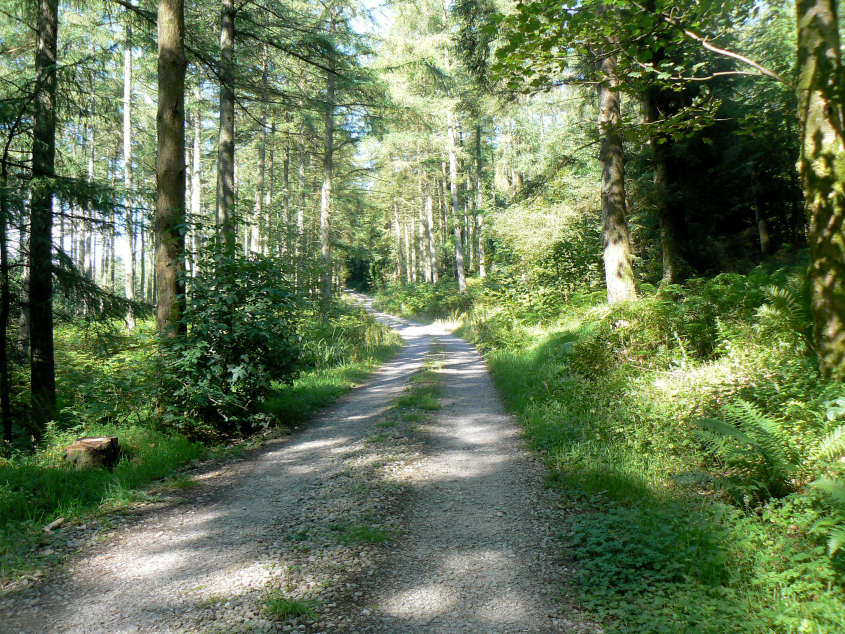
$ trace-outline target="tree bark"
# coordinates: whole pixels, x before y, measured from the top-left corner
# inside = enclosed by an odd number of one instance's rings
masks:
[[[233,255],[235,250],[234,204],[235,194],[234,99],[234,29],[235,11],[234,0],[222,0],[220,42],[221,57],[220,96],[220,116],[218,146],[217,207],[217,220],[223,238],[224,248],[227,254]]]
[[[334,58],[329,63],[326,81],[326,100],[324,114],[325,141],[323,163],[323,181],[321,191],[320,224],[320,246],[321,260],[320,283],[320,302],[324,311],[328,309],[331,300],[332,288],[332,262],[330,237],[331,203],[333,171],[335,97],[335,89]]]
[[[482,209],[483,205],[482,186],[482,142],[481,125],[476,122],[475,131],[475,193],[474,212],[475,228],[474,233],[477,256],[479,277],[483,279],[486,277],[486,268],[484,246],[484,240],[482,234],[483,226]]]
[[[656,208],[661,234],[662,268],[662,283],[667,284],[681,283],[690,269],[683,255],[683,218],[671,200],[668,167],[668,149],[671,139],[656,133],[652,124],[649,138],[653,153],[654,167],[654,180],[656,192]],[[645,115],[648,123],[654,124],[661,119],[660,102],[660,88],[653,87],[646,90],[644,97]]]
[[[58,14],[58,0],[39,0],[38,6],[35,66],[36,78],[33,127],[32,170],[33,183],[31,205],[29,264],[30,355],[33,438],[39,441],[48,423],[54,416],[56,403],[53,334],[52,289],[52,266],[53,178],[55,174],[56,81]]]
[[[184,48],[184,17],[183,0],[158,0],[158,97],[157,122],[157,200],[154,223],[155,239],[155,281],[157,301],[156,319],[159,335],[172,337],[184,332],[182,317],[185,308],[184,285],[185,250],[184,228],[185,222],[185,170],[184,95],[186,63]]]
[[[307,202],[307,193],[305,188],[306,178],[306,166],[307,154],[305,149],[304,134],[304,130],[301,129],[300,136],[299,161],[297,176],[297,185],[300,196],[299,204],[297,208],[297,212],[295,246],[294,256],[295,264],[294,268],[295,286],[296,290],[301,290],[303,272],[305,225],[305,209]]]
[[[799,76],[797,90],[801,151],[799,166],[809,219],[808,239],[810,251],[809,275],[816,347],[820,368],[824,374],[842,378],[845,374],[845,226],[845,148],[843,144],[843,118],[842,95],[843,85],[837,12],[837,3],[833,0],[797,0],[796,5]]]
[[[0,414],[3,420],[3,439],[10,444],[12,440],[12,425],[10,395],[10,385],[8,361],[8,327],[11,303],[9,283],[8,238],[8,199],[7,195],[8,177],[8,153],[11,142],[14,137],[14,131],[10,131],[0,165]]]
[[[424,209],[425,217],[425,236],[426,254],[428,261],[429,282],[436,283],[438,280],[438,275],[436,255],[435,232],[434,224],[433,203],[430,181],[426,181],[425,190],[425,205]]]
[[[202,226],[201,222],[202,206],[202,151],[201,88],[199,80],[193,89],[194,97],[193,129],[192,152],[190,215],[191,234],[193,242],[191,250],[196,263],[199,258],[198,250],[200,241],[199,236]]]
[[[600,161],[602,172],[602,218],[605,274],[608,304],[636,299],[636,290],[632,265],[631,245],[626,218],[626,203],[624,181],[624,163],[622,138],[619,132],[620,106],[619,80],[616,74],[616,59],[614,55],[603,55],[600,66],[602,78],[598,88],[600,143]]]
[[[451,110],[448,114],[448,148],[449,170],[449,187],[455,247],[456,276],[459,293],[466,293],[466,273],[465,273],[459,215],[460,217],[457,189],[457,169],[455,115]]]
[[[132,105],[132,41],[131,26],[128,15],[125,30],[124,64],[123,83],[123,166],[124,186],[127,193],[124,200],[125,212],[125,223],[127,246],[127,256],[125,266],[125,290],[126,298],[131,302],[135,302],[135,293],[136,273],[134,249],[134,231],[132,190],[133,186],[132,163],[132,134],[131,127]],[[135,327],[135,316],[134,309],[130,303],[127,315],[127,324],[130,329]]]

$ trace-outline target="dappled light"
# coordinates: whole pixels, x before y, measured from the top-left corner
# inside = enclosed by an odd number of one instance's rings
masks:
[[[235,0],[79,2],[0,0],[0,591],[0,632],[598,633],[844,632],[845,614],[845,86],[840,3],[830,0],[700,2],[505,0]]]

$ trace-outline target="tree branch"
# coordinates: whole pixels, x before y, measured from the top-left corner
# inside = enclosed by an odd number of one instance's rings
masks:
[[[655,15],[668,24],[678,29],[688,38],[699,43],[703,48],[716,54],[736,60],[757,70],[760,75],[763,75],[780,82],[788,86],[792,86],[792,83],[777,73],[763,66],[757,62],[746,56],[736,52],[716,46],[706,36],[702,36],[688,28],[677,19],[670,15],[652,10],[635,0],[631,0],[631,3],[642,11],[648,13]]]

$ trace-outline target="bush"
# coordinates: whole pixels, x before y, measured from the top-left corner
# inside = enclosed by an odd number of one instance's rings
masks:
[[[300,348],[294,295],[282,277],[282,264],[272,258],[257,256],[231,258],[211,252],[198,265],[200,272],[191,283],[188,305],[183,319],[188,333],[162,342],[165,353],[162,366],[164,399],[169,407],[163,422],[190,436],[230,436],[248,433],[269,424],[269,416],[259,407],[274,382],[288,382],[295,376]]]

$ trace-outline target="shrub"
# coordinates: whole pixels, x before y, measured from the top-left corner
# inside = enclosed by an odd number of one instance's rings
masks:
[[[272,258],[257,256],[231,258],[211,251],[199,264],[200,273],[191,283],[188,305],[183,318],[187,329],[187,335],[163,341],[165,352],[162,366],[164,399],[169,406],[164,422],[191,436],[228,436],[247,433],[270,423],[269,416],[259,407],[274,381],[289,382],[295,374],[300,347],[294,296],[282,275],[281,263]]]

